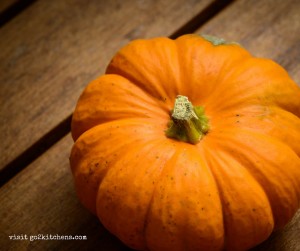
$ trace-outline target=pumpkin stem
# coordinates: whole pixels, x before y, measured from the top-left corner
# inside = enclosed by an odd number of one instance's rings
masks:
[[[208,119],[204,113],[204,107],[200,106],[193,107],[192,103],[188,99],[186,96],[178,95],[175,101],[174,109],[172,110],[171,119],[169,123],[168,128],[165,132],[166,136],[170,138],[174,138],[175,139],[193,144],[197,144],[208,131],[209,130]]]

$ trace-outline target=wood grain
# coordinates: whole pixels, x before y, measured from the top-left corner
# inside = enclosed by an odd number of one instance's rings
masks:
[[[154,1],[132,0],[124,1],[120,0],[104,1],[91,0],[87,3],[80,0],[70,0],[56,1],[40,0],[28,8],[13,20],[0,29],[0,83],[0,120],[1,141],[0,150],[0,170],[31,145],[63,120],[70,116],[76,101],[84,86],[90,81],[103,72],[113,54],[123,45],[131,40],[139,37],[168,36],[208,6],[213,0],[160,0]]]
[[[70,133],[45,154],[35,161],[1,189],[0,196],[1,205],[0,210],[1,223],[0,246],[8,250],[93,250],[98,246],[97,250],[106,251],[116,251],[127,250],[118,240],[107,232],[98,221],[95,216],[92,215],[80,205],[74,191],[73,183],[69,167],[68,159],[70,147],[72,143]],[[46,234],[57,235],[74,235],[86,236],[87,240],[66,241],[56,240],[38,240],[34,241],[26,240],[10,240],[8,236],[27,234],[28,239],[30,235]]]
[[[0,3],[0,27],[4,26],[17,16],[19,14],[36,1],[38,0],[1,0]]]

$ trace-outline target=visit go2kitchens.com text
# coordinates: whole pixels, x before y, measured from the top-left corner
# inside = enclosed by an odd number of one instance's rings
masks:
[[[17,241],[24,241],[28,240],[28,241],[47,240],[87,240],[87,236],[85,235],[70,235],[52,234],[38,234],[34,235],[20,234],[13,234],[8,236],[10,240]]]

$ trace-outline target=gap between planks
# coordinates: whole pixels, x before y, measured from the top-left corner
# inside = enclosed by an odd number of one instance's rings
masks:
[[[33,144],[21,154],[12,161],[5,166],[0,172],[0,187],[2,186],[32,162],[49,149],[53,145],[60,140],[70,132],[70,126],[72,115],[72,113],[60,123],[52,129],[41,138]],[[216,0],[205,8],[197,15],[191,19],[185,24],[169,36],[172,40],[179,36],[185,34],[194,32],[231,4],[237,0],[228,0],[220,1]],[[36,0],[31,0],[30,3],[36,2]],[[25,5],[23,9],[26,7]]]
[[[10,1],[5,1],[1,2],[0,11],[0,28],[10,21],[11,20],[16,16],[27,8],[35,2],[38,0],[26,0],[28,1],[20,0],[8,0]]]

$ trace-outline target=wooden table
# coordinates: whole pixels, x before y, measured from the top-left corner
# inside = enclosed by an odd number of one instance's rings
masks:
[[[244,0],[233,1],[211,0],[115,0],[109,1],[93,0],[89,1],[77,0],[42,0],[32,1],[2,0],[0,4],[1,21],[0,36],[0,130],[1,134],[0,157],[1,182],[0,199],[0,250],[129,250],[103,228],[96,218],[83,208],[75,195],[68,159],[72,142],[70,135],[70,118],[76,102],[85,85],[104,72],[106,66],[112,56],[119,48],[133,39],[166,36],[173,38],[185,33],[202,33],[214,35],[240,43],[256,56],[270,58],[282,65],[296,82],[300,84],[300,0],[262,0],[258,1]],[[252,250],[277,251],[300,251],[300,211],[286,228],[273,234],[269,239]],[[22,234],[27,236],[41,234],[86,236],[88,240],[66,241],[44,240],[10,240],[9,236]]]

